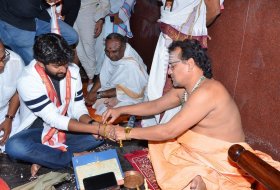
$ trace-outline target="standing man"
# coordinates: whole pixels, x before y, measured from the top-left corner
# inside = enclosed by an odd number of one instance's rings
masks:
[[[79,42],[77,46],[77,54],[80,61],[83,67],[84,68],[89,79],[88,82],[88,86],[92,87],[93,80],[94,76],[99,75],[101,69],[102,63],[101,61],[97,61],[97,52],[103,51],[102,54],[104,54],[104,48],[101,48],[105,45],[98,46],[96,42],[96,38],[100,35],[102,31],[103,25],[105,21],[104,17],[110,12],[110,7],[109,0],[81,0],[81,7],[77,19],[74,26],[79,35]]]
[[[85,106],[82,90],[82,85],[78,67],[71,62],[74,55],[73,51],[62,37],[56,34],[49,33],[38,36],[34,45],[34,60],[25,68],[17,84],[17,87],[21,102],[20,110],[21,116],[21,124],[17,130],[17,134],[10,138],[6,144],[6,152],[12,158],[32,163],[31,172],[33,176],[37,173],[38,169],[42,166],[56,169],[70,166],[72,157],[80,154],[85,151],[95,148],[104,142],[96,138],[91,134],[98,134],[100,130],[100,125],[91,119]]]
[[[19,120],[19,116],[17,112],[19,105],[19,99],[18,94],[16,90],[16,84],[19,78],[24,66],[22,59],[18,55],[11,51],[6,49],[0,40],[0,152],[5,152],[5,144],[9,137],[13,135],[20,123]]]
[[[116,33],[111,33],[113,34],[108,35],[105,42],[105,52],[106,56],[100,73],[100,77],[95,81],[93,86],[91,90],[87,95],[86,102],[91,105],[94,104],[93,106],[96,110],[96,114],[100,115],[109,107],[116,107],[120,106],[125,105],[135,104],[143,101],[145,88],[146,88],[148,77],[146,65],[144,64],[142,59],[136,51],[126,42],[126,38],[120,34]]]
[[[15,0],[0,0],[0,37],[5,45],[10,47],[13,51],[17,53],[21,56],[27,66],[33,58],[33,50],[32,50],[36,36],[42,34],[51,32],[51,24],[50,22],[51,18],[47,10],[48,8],[47,4],[43,1],[39,0],[23,0],[19,1]],[[69,45],[75,45],[78,41],[78,36],[75,30],[70,26],[62,21],[63,20],[58,19],[58,24],[60,28],[60,33],[66,40]],[[54,0],[55,2],[59,2],[61,0]]]
[[[251,189],[251,184],[256,180],[228,160],[228,149],[234,144],[240,144],[249,150],[255,153],[270,164],[280,169],[280,163],[272,160],[270,156],[254,150],[246,143],[239,112],[236,104],[228,92],[222,84],[212,78],[211,64],[206,52],[196,40],[188,40],[184,41],[174,41],[169,48],[170,53],[168,74],[171,75],[174,88],[162,97],[158,99],[140,104],[110,109],[104,113],[103,118],[104,123],[109,118],[109,123],[113,122],[120,114],[128,114],[142,116],[147,116],[157,114],[180,105],[181,109],[169,122],[144,128],[126,128],[115,126],[115,135],[111,134],[110,138],[114,138],[117,140],[123,140],[138,139],[149,140],[149,153],[157,181],[161,189],[166,190],[191,189],[200,190],[211,190],[224,189],[228,190],[247,189]]]

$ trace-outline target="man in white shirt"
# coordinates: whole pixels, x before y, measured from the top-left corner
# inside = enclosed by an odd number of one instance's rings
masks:
[[[100,124],[96,123],[91,119],[85,106],[82,90],[82,85],[78,66],[72,63],[74,52],[67,43],[60,35],[50,33],[39,36],[35,41],[34,50],[34,60],[25,68],[17,84],[17,87],[20,98],[20,103],[21,123],[14,136],[10,138],[6,144],[6,152],[11,158],[21,160],[32,163],[31,172],[33,177],[41,166],[56,169],[70,166],[71,162],[73,156],[82,154],[86,151],[94,148],[104,143],[91,134],[101,134],[106,135],[105,131],[100,129]]]
[[[9,137],[15,133],[16,129],[19,125],[19,116],[17,112],[19,105],[19,99],[18,94],[16,90],[16,84],[19,77],[24,67],[24,63],[20,57],[15,53],[11,51],[6,49],[0,40],[0,152],[5,152],[5,144]]]

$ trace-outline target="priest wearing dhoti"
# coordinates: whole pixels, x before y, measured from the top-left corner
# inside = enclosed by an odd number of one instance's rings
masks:
[[[146,116],[158,114],[173,107],[180,106],[181,110],[168,122],[144,128],[137,128],[114,126],[115,134],[111,133],[107,137],[112,139],[119,140],[141,139],[149,141],[149,155],[158,184],[162,190],[221,190],[250,190],[251,186],[256,180],[228,159],[228,149],[234,144],[239,144],[251,151],[264,160],[279,170],[280,168],[280,163],[275,161],[269,156],[259,151],[255,151],[246,143],[239,112],[236,104],[224,86],[218,81],[212,78],[212,73],[211,64],[206,52],[195,39],[186,41],[174,41],[169,48],[170,53],[168,74],[171,75],[174,88],[158,99],[131,106],[127,106],[109,109],[103,114],[103,122],[112,123],[118,117],[123,114],[127,114],[139,116]],[[112,130],[110,125],[108,129]]]
[[[98,80],[94,81],[94,85],[88,94],[86,98],[86,103],[91,105],[94,104],[93,107],[96,111],[95,114],[100,115],[109,107],[115,107],[134,104],[142,102],[144,97],[144,94],[148,79],[147,69],[141,58],[135,50],[126,42],[126,38],[121,35],[117,33],[113,33],[108,35],[105,42],[105,51],[106,57],[103,64]]]

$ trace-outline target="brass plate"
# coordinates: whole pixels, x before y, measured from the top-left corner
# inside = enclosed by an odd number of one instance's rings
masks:
[[[132,189],[134,188],[139,189],[140,186],[143,185],[144,181],[144,177],[143,176],[140,172],[131,170],[132,171],[129,171],[125,172],[124,185],[126,188],[130,188]]]

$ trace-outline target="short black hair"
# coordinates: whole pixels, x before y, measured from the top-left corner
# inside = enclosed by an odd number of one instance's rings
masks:
[[[35,43],[33,47],[34,54],[34,58],[38,61],[42,62],[45,66],[46,65],[50,63],[54,63],[58,65],[63,65],[68,64],[68,63],[73,61],[74,57],[74,52],[72,48],[68,45],[65,39],[61,36],[57,34],[51,33],[46,33],[48,34],[43,34],[37,37],[35,41]]]
[[[108,35],[105,40],[107,42],[109,40],[113,39],[117,40],[121,42],[121,45],[125,45],[127,41],[127,38],[124,36],[118,33],[112,33]]]
[[[203,49],[199,41],[194,39],[187,39],[183,41],[173,41],[169,47],[169,49],[168,47],[169,53],[177,48],[179,48],[182,50],[181,57],[182,60],[187,60],[191,58],[194,60],[196,65],[203,70],[203,75],[207,78],[212,78],[213,75],[212,72],[211,62],[204,47]]]

